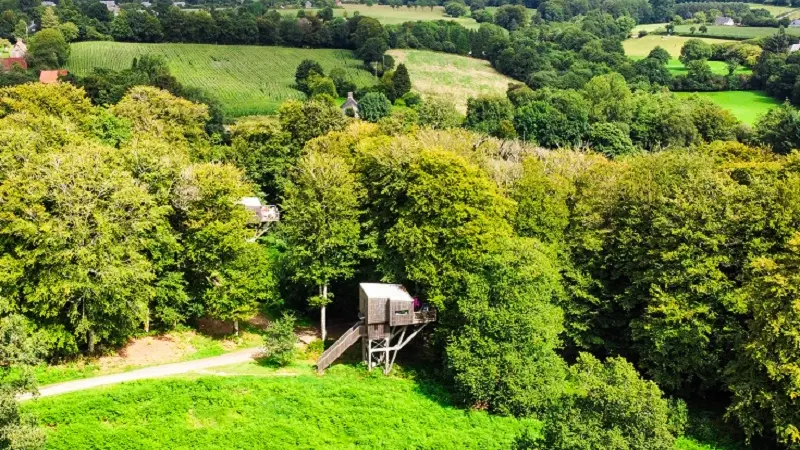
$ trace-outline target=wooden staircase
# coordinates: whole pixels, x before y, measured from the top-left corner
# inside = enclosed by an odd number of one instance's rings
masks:
[[[359,321],[344,333],[333,345],[323,352],[316,364],[318,373],[321,373],[328,367],[349,348],[358,341],[360,337],[366,334],[366,328],[363,323],[363,321]]]

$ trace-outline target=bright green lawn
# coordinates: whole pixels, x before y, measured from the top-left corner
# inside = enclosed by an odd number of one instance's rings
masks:
[[[512,440],[525,427],[537,427],[536,423],[463,410],[450,405],[447,395],[435,385],[384,376],[377,371],[369,375],[359,369],[337,364],[322,377],[306,372],[293,376],[245,376],[188,378],[144,381],[32,401],[23,405],[25,410],[36,414],[48,433],[48,450],[102,448],[107,450],[122,449],[338,449],[508,449]]]
[[[369,6],[361,4],[344,4],[342,7],[333,9],[335,17],[352,17],[357,11],[360,15],[373,18],[385,25],[395,25],[410,21],[424,21],[447,20],[454,21],[468,28],[476,29],[480,26],[475,20],[469,17],[464,17],[454,18],[445,15],[444,8],[440,6],[431,7],[424,7],[410,8],[405,6],[396,8],[386,5],[377,5]],[[295,9],[278,10],[281,14],[295,16],[299,10]],[[308,9],[307,11],[316,12],[318,9]]]
[[[738,119],[747,124],[754,124],[758,118],[772,108],[780,103],[773,98],[760,91],[722,91],[720,92],[709,92],[691,93],[679,92],[674,94],[680,96],[699,95],[710,99],[732,112]]]
[[[48,434],[48,448],[71,450],[87,448],[120,449],[279,449],[292,448],[315,449],[508,449],[511,441],[522,429],[538,430],[538,421],[493,416],[480,411],[468,411],[452,406],[448,394],[433,381],[415,381],[412,377],[384,376],[378,371],[368,374],[360,367],[338,364],[331,367],[324,376],[315,375],[309,362],[300,362],[282,369],[248,363],[212,369],[221,376],[191,376],[162,380],[148,380],[36,400],[22,404],[24,410],[37,416]],[[676,443],[675,450],[739,450],[724,437],[701,440],[683,436]]]
[[[374,77],[368,72],[362,69],[363,63],[355,58],[350,50],[324,49],[309,49],[251,46],[231,46],[200,44],[148,44],[105,42],[79,42],[71,45],[71,55],[66,68],[79,75],[87,75],[94,67],[104,67],[118,70],[128,68],[135,57],[146,54],[163,56],[167,61],[173,75],[183,84],[202,89],[219,100],[228,114],[238,116],[276,113],[279,105],[286,100],[303,98],[303,94],[293,88],[296,67],[304,59],[310,58],[319,62],[326,71],[336,68],[344,68],[352,81],[361,86],[375,84]]]

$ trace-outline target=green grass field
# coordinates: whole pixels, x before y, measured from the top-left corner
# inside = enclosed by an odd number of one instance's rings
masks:
[[[275,113],[279,105],[286,100],[303,98],[303,94],[293,88],[295,68],[304,59],[309,58],[320,62],[326,71],[339,67],[346,70],[352,81],[361,86],[375,84],[375,79],[371,74],[361,68],[363,64],[348,50],[326,49],[306,49],[275,47],[210,45],[204,44],[148,44],[105,42],[79,42],[71,45],[71,54],[67,67],[70,71],[79,75],[87,75],[95,66],[119,70],[130,67],[132,61],[135,57],[146,54],[163,56],[167,61],[171,71],[182,84],[202,89],[221,102],[228,115],[239,116]]]
[[[208,377],[145,381],[37,400],[24,404],[24,409],[35,413],[48,431],[48,450],[69,450],[95,448],[111,449],[285,449],[292,448],[315,449],[506,449],[524,426],[537,426],[535,422],[518,420],[455,408],[449,402],[448,397],[438,386],[382,375],[379,370],[368,375],[360,369],[337,365],[322,378],[308,371],[295,375]]]
[[[480,26],[475,20],[469,17],[454,18],[445,15],[444,8],[440,6],[436,6],[432,9],[429,7],[424,7],[410,8],[405,6],[396,8],[386,5],[376,5],[370,6],[359,4],[344,4],[342,7],[333,9],[335,17],[351,17],[357,12],[362,15],[376,19],[385,25],[395,25],[410,21],[424,21],[447,20],[454,21],[468,28],[476,29]],[[294,9],[279,10],[281,14],[295,16],[299,10]],[[317,9],[308,9],[307,11],[317,12]]]
[[[671,36],[650,34],[641,38],[633,38],[625,40],[623,43],[626,55],[634,57],[646,57],[654,47],[660,46],[666,50],[674,57],[678,57],[685,42],[692,38],[683,36]],[[719,43],[734,42],[733,40],[723,39],[714,39],[697,36],[695,37],[711,44]]]
[[[721,106],[729,110],[740,120],[744,123],[751,125],[755,123],[758,118],[772,108],[779,104],[777,100],[760,91],[724,91],[720,92],[709,92],[691,93],[681,92],[675,93],[675,95],[682,96],[698,95],[712,100]]]
[[[509,83],[516,81],[496,71],[487,61],[464,56],[418,50],[392,50],[387,53],[392,55],[398,63],[405,63],[409,71],[414,89],[424,95],[431,96],[442,96],[453,100],[460,111],[465,113],[467,99],[482,94],[492,94],[505,95]]]
[[[310,362],[300,362],[281,369],[249,363],[211,369],[220,376],[187,376],[171,379],[142,381],[41,399],[23,403],[23,410],[36,415],[48,433],[48,449],[69,450],[88,448],[119,449],[279,449],[292,448],[315,449],[506,449],[522,429],[539,430],[538,421],[494,416],[481,411],[469,411],[452,406],[448,393],[434,381],[415,380],[413,376],[384,376],[378,371],[366,373],[362,367],[338,364],[330,368],[324,376],[315,375]],[[676,442],[675,450],[739,450],[724,437],[709,437],[701,440],[685,435]],[[690,423],[708,430],[709,424],[692,419]]]
[[[778,32],[779,28],[763,27],[718,26],[711,25],[707,25],[708,33],[702,34],[698,31],[692,36],[690,29],[692,26],[699,30],[699,25],[676,25],[674,32],[676,35],[696,37],[719,38],[725,39],[742,40],[772,35]],[[800,28],[786,28],[786,33],[795,36],[800,36]]]

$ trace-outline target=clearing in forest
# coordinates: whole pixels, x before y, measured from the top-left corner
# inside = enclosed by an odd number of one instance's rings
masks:
[[[708,98],[734,114],[742,122],[749,125],[753,125],[757,119],[771,109],[780,104],[780,102],[761,91],[722,91],[718,92],[699,92],[695,93],[681,92],[675,94],[681,96],[697,95]]]
[[[71,45],[71,55],[66,68],[78,75],[87,75],[96,67],[118,70],[129,68],[133,59],[146,54],[164,56],[172,74],[184,85],[201,89],[221,102],[226,113],[232,116],[274,114],[282,102],[292,99],[301,99],[305,96],[293,87],[296,67],[304,59],[313,59],[319,62],[326,71],[336,68],[343,68],[352,81],[361,87],[375,84],[375,78],[367,71],[362,69],[363,63],[354,57],[352,51],[336,49],[307,49],[266,46],[223,45],[166,43],[162,44],[151,44],[108,42],[80,42]]]
[[[666,66],[673,75],[680,75],[686,73],[686,68],[678,58],[684,43],[693,37],[682,36],[671,36],[650,34],[641,38],[631,38],[624,41],[623,45],[626,55],[633,59],[638,59],[646,57],[655,47],[660,46],[669,52],[673,57]],[[721,75],[727,75],[728,71],[726,63],[722,61],[707,61],[713,73]],[[730,42],[738,42],[733,40],[694,37],[710,44],[716,44]],[[749,74],[753,71],[741,66],[734,72],[737,74]]]
[[[517,81],[496,71],[488,61],[464,56],[420,50],[402,50],[398,49],[386,52],[394,57],[397,63],[406,63],[412,82],[413,89],[425,96],[438,96],[447,98],[455,102],[456,106],[460,112],[465,113],[467,99],[483,94],[505,95],[509,84]]]

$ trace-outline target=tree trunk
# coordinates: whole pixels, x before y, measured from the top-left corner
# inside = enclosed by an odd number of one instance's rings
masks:
[[[321,308],[321,337],[324,344],[327,336],[326,323],[326,307],[324,304]],[[327,301],[327,296],[328,286],[326,283],[323,287],[323,298]]]
[[[233,323],[234,325],[234,332],[235,336],[239,337],[239,324],[238,319],[234,319]]]
[[[147,333],[149,333],[150,329],[150,317],[149,308],[145,315],[144,326],[144,331]]]
[[[95,336],[93,331],[91,330],[87,330],[88,352],[92,355],[95,351]]]

